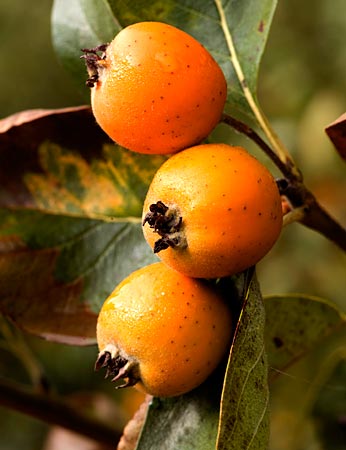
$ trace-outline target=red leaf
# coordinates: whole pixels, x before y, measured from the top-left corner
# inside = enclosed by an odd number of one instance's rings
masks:
[[[346,112],[335,121],[326,127],[325,131],[335,147],[341,157],[346,161]]]
[[[54,270],[58,253],[53,249],[28,251],[23,244],[14,239],[7,239],[12,251],[3,252],[3,241],[1,246],[0,259],[0,271],[2,275],[2,280],[0,284],[1,300],[1,311],[12,319],[20,327],[31,333],[41,336],[49,340],[77,345],[88,345],[95,342],[96,314],[87,308],[86,303],[78,302],[83,286],[83,279],[77,279],[69,283],[58,283],[54,278]]]

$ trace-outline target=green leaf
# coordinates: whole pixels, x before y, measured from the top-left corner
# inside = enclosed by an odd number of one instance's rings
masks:
[[[210,450],[214,450],[215,446],[219,416],[220,388],[223,380],[219,379],[222,374],[218,373],[212,376],[201,386],[187,394],[177,397],[166,399],[154,398],[151,402],[136,450],[193,450],[197,449]]]
[[[336,306],[330,302],[316,297],[296,294],[297,295],[269,296],[265,298],[266,317],[265,340],[269,363],[271,370],[271,378],[275,378],[283,370],[316,346],[316,344],[341,327],[346,327],[346,317],[344,313],[338,310]]]
[[[58,55],[63,65],[76,81],[81,90],[84,86],[84,97],[88,100],[90,90],[84,85],[87,78],[85,65],[80,59],[82,48],[92,48],[100,44],[110,42],[121,27],[117,22],[112,12],[108,1],[90,0],[55,0],[53,5],[52,14],[52,41]]]
[[[291,294],[287,296],[275,296],[266,298],[265,303],[267,314],[266,339],[270,371],[270,380],[273,387],[271,394],[271,415],[272,449],[334,448],[333,444],[338,448],[337,443],[338,439],[325,445],[320,442],[320,434],[327,430],[331,424],[331,431],[336,437],[341,430],[338,418],[333,415],[330,405],[337,406],[336,397],[341,400],[341,404],[346,405],[342,400],[344,385],[329,377],[346,354],[345,349],[346,327],[345,314],[340,311],[331,303],[319,298]],[[321,401],[328,412],[326,416],[314,417],[319,395],[324,390],[328,395]],[[294,367],[288,368],[293,363],[297,363]]]
[[[221,403],[220,424],[217,445],[217,450],[237,450],[241,449],[264,450],[268,448],[269,430],[268,408],[269,398],[269,392],[267,380],[267,361],[264,343],[264,337],[265,315],[263,302],[257,280],[253,276],[246,294],[234,338],[229,358],[222,396]]]
[[[30,332],[56,341],[69,343],[88,344],[94,340],[97,313],[104,300],[119,282],[134,270],[156,260],[143,238],[140,224],[132,224],[127,222],[109,223],[102,221],[61,216],[35,211],[11,211],[0,209],[0,243],[2,250],[0,257],[1,278],[0,287],[0,311],[9,316],[21,327]]]
[[[20,326],[30,332],[61,342],[86,344],[94,340],[96,315],[105,298],[122,279],[134,270],[157,259],[143,238],[141,227],[142,204],[149,183],[157,168],[164,161],[162,157],[150,158],[127,151],[111,143],[108,138],[95,123],[89,108],[82,107],[51,111],[27,111],[0,121],[0,259],[0,312],[9,316]]]
[[[52,17],[53,42],[58,55],[80,85],[86,78],[86,71],[79,59],[82,47],[92,47],[110,41],[121,28],[133,23],[143,21],[162,21],[182,29],[197,39],[210,51],[221,66],[228,82],[229,92],[228,98],[232,111],[238,110],[252,117],[252,113],[230,59],[230,54],[224,33],[221,27],[219,13],[213,0],[157,0],[149,3],[143,0],[130,0],[126,2],[118,0],[105,0],[101,2],[88,0],[55,0]],[[247,84],[251,91],[255,96],[260,61],[262,57],[276,5],[276,0],[246,0],[238,1],[232,0],[222,7],[233,39],[239,61],[242,67]]]

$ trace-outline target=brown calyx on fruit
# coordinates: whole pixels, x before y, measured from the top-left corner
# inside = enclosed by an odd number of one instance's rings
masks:
[[[170,247],[174,248],[179,247],[186,247],[187,245],[186,240],[181,230],[183,220],[176,209],[170,208],[161,201],[150,205],[149,211],[145,216],[142,224],[143,226],[147,223],[153,230],[161,236],[154,244],[154,254]]]
[[[96,372],[102,368],[106,368],[106,373],[105,378],[112,377],[111,381],[113,382],[122,379],[126,382],[121,385],[117,386],[117,388],[121,388],[126,387],[133,386],[140,381],[138,362],[131,360],[122,356],[116,346],[110,344],[106,346],[103,350],[99,352],[95,365]]]
[[[91,49],[86,48],[80,49],[84,54],[80,58],[85,60],[89,76],[86,82],[86,85],[91,88],[96,84],[99,78],[99,69],[104,63],[106,59],[106,50],[109,44],[102,44]]]

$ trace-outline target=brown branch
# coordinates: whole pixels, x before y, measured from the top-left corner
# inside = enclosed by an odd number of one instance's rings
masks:
[[[299,209],[300,213],[296,215],[298,222],[307,227],[321,234],[335,244],[341,249],[346,251],[346,229],[333,218],[319,203],[314,195],[302,182],[296,181],[290,182],[282,179],[283,183],[278,183],[280,193],[288,199],[293,210],[293,213]]]
[[[7,407],[21,413],[27,414],[35,418],[51,424],[57,425],[90,438],[98,442],[115,447],[122,434],[120,429],[112,428],[92,417],[78,411],[66,403],[52,395],[48,395],[34,392],[27,387],[18,384],[0,376],[0,405]]]
[[[331,217],[327,211],[320,205],[312,193],[305,188],[304,193],[305,198],[304,217],[299,222],[305,226],[313,230],[318,232],[338,246],[341,249],[346,252],[346,229]]]

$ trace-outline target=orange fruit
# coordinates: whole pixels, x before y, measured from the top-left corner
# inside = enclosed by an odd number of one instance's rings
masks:
[[[205,144],[186,149],[166,160],[156,173],[148,190],[143,209],[143,230],[146,240],[162,260],[171,267],[188,276],[200,278],[216,278],[233,275],[255,264],[264,257],[278,239],[282,226],[282,211],[280,195],[275,181],[268,169],[243,148],[220,144]]]
[[[107,367],[107,375],[111,375],[114,381],[124,377],[127,385],[134,385],[146,393],[161,397],[177,396],[191,390],[201,384],[219,364],[231,343],[232,327],[231,312],[216,289],[205,281],[189,278],[171,269],[163,263],[158,262],[137,270],[119,284],[103,305],[99,314],[97,325],[97,339],[100,352],[95,368]]]
[[[220,120],[227,94],[226,80],[221,69],[208,51],[194,38],[181,30],[167,24],[158,22],[141,22],[127,27],[120,31],[110,44],[93,49],[84,49],[90,77],[87,84],[91,86],[91,102],[94,115],[101,128],[118,144],[133,151],[150,154],[169,154],[200,142],[210,133]]]

